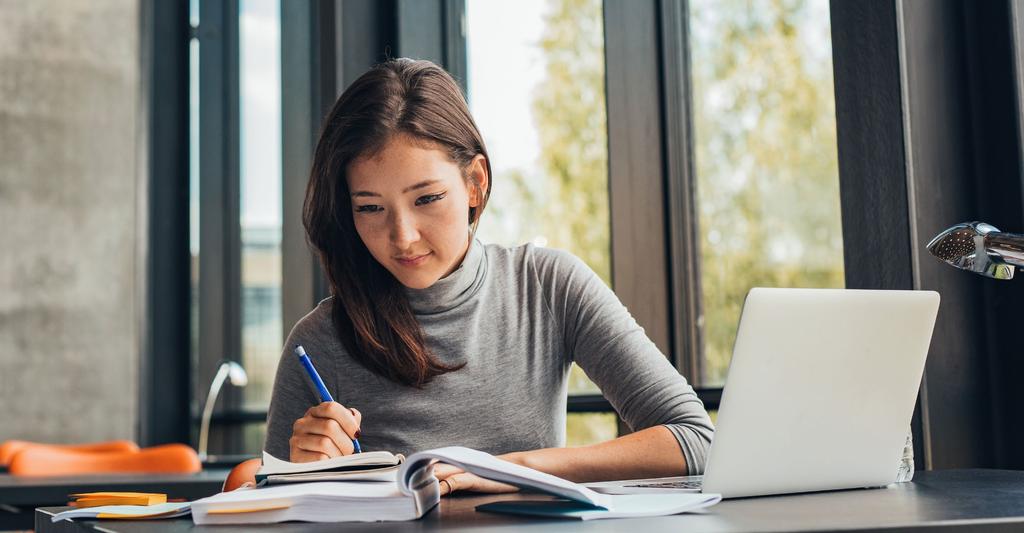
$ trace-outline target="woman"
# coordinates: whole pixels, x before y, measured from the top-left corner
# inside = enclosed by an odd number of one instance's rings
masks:
[[[448,445],[463,445],[499,455],[504,459],[579,482],[702,473],[713,427],[700,399],[638,326],[610,289],[580,260],[565,252],[526,245],[513,248],[482,244],[473,237],[490,195],[491,169],[483,141],[454,80],[433,62],[395,59],[372,68],[345,91],[327,117],[315,153],[304,209],[304,225],[327,275],[332,294],[295,325],[285,345],[273,388],[265,449],[273,455],[300,462],[353,453],[352,438],[359,438],[364,448],[404,453]],[[567,378],[572,362],[579,364],[635,432],[607,442],[571,450],[564,447]],[[465,490],[496,492],[516,489],[442,465],[436,470],[443,493]],[[336,402],[319,402],[291,348],[300,343],[311,356]]]

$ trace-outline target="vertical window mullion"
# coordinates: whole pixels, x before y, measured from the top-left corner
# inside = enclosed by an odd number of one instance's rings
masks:
[[[702,372],[701,358],[702,346],[700,266],[698,220],[695,199],[696,186],[693,162],[688,33],[688,2],[662,0],[659,7],[661,27],[662,108],[667,199],[667,240],[670,257],[671,315],[670,327],[672,352],[671,357],[676,368],[696,386],[700,383]]]
[[[139,380],[140,418],[138,441],[144,446],[189,440],[190,416],[189,304],[188,191],[189,79],[189,23],[187,6],[177,3],[142,3],[141,7],[142,31],[142,56],[146,118],[146,149],[148,154],[145,181],[139,185],[146,188],[143,212],[148,231],[140,248],[144,291],[142,305],[144,320]]]
[[[241,243],[240,142],[239,29],[239,0],[223,0],[224,70],[224,122],[225,126],[223,175],[225,223],[223,228],[225,241],[224,258],[223,288],[226,305],[224,311],[224,351],[217,359],[227,359],[242,362],[242,317]],[[233,411],[241,408],[243,391],[234,387],[227,387],[222,392],[225,408]],[[225,443],[228,450],[237,450],[241,442],[241,427],[226,433]]]
[[[464,94],[468,94],[468,69],[466,52],[467,48],[467,42],[465,30],[465,18],[466,0],[444,0],[442,18],[444,26],[442,34],[443,41],[442,46],[444,53],[444,67],[455,79],[459,84]]]
[[[670,354],[670,309],[666,228],[664,175],[661,122],[657,9],[654,2],[630,2],[622,0],[606,0],[604,4],[608,141],[609,196],[611,221],[612,277],[615,292],[663,353]]]
[[[200,1],[199,124],[200,135],[199,156],[200,219],[199,332],[195,394],[197,409],[201,407],[220,359],[240,360],[241,335],[240,324],[240,265],[238,102],[238,4],[236,0]],[[224,393],[224,406],[235,407],[240,401],[229,387]]]
[[[314,6],[305,2],[286,2],[281,2],[281,50],[282,202],[282,335],[286,337],[294,324],[316,305],[319,295],[317,280],[320,276],[318,263],[307,244],[301,214],[313,151],[316,144],[320,105],[317,95],[317,64],[310,59],[315,56],[315,43],[320,42],[314,31],[316,24]]]

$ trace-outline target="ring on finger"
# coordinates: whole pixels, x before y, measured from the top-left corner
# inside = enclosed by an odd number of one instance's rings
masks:
[[[446,479],[441,480],[442,484],[444,482],[448,489],[446,493],[447,494],[451,494],[454,492],[455,488],[452,484],[450,480],[446,478]]]

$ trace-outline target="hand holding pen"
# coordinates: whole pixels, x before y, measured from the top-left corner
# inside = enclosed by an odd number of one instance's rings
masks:
[[[362,452],[358,439],[360,435],[361,414],[356,409],[343,406],[334,401],[305,351],[301,345],[296,345],[294,352],[317,390],[322,402],[306,411],[305,415],[294,423],[292,436],[290,440],[290,462],[305,462]]]

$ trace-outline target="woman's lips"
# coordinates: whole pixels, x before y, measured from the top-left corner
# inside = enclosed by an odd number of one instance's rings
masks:
[[[399,263],[404,266],[417,266],[423,263],[431,253],[427,253],[421,255],[409,257],[410,258],[395,258]]]

